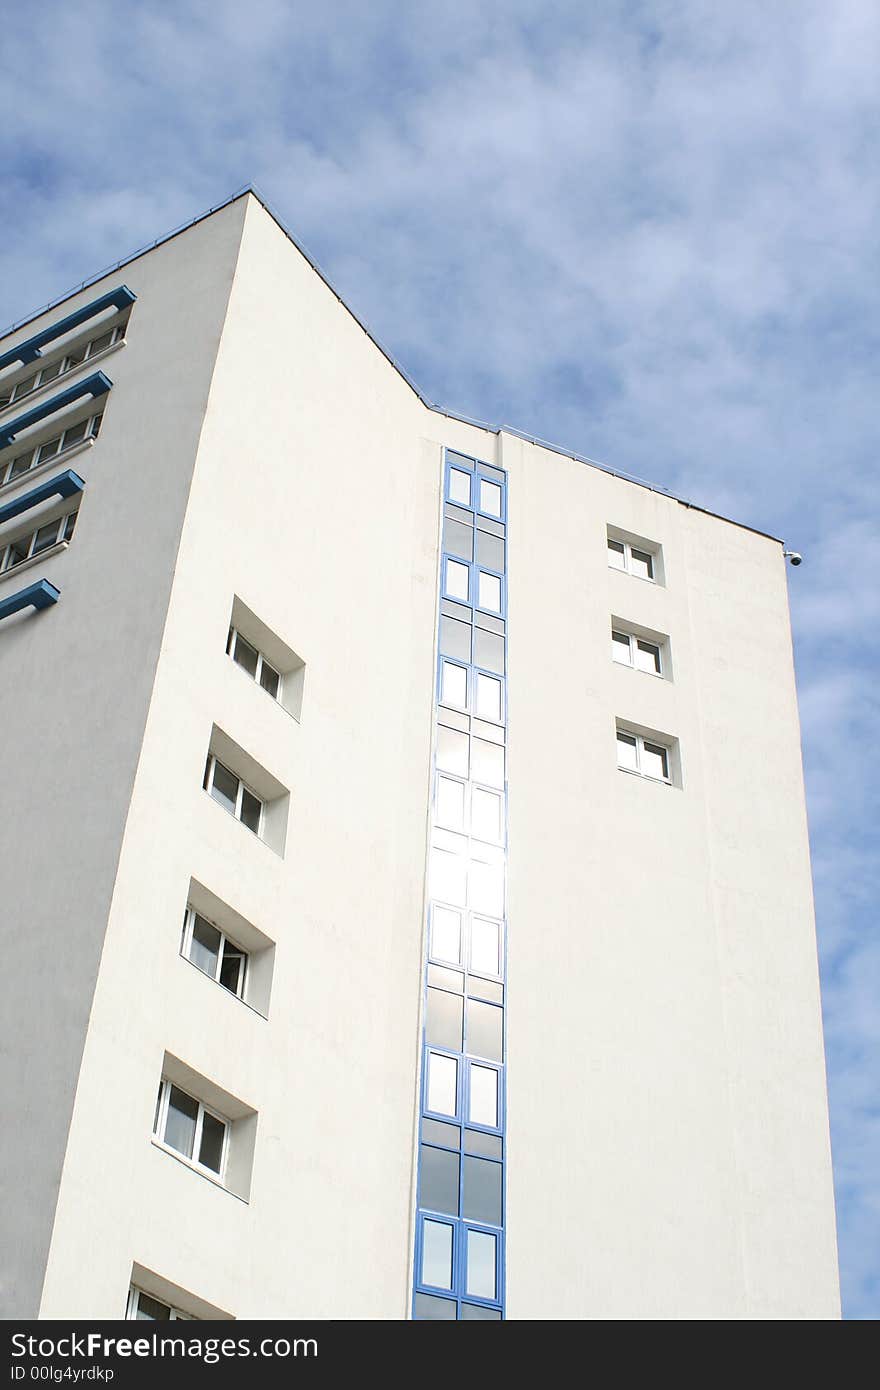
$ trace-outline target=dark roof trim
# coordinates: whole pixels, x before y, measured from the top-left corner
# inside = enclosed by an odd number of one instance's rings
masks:
[[[371,331],[344,299],[318,264],[254,185],[250,183],[244,185],[224,200],[118,261],[97,272],[38,310],[16,321],[0,334],[0,340],[110,274],[121,269],[148,252],[169,241],[245,196],[250,195],[257,200],[361,329],[404,380],[425,407],[450,419],[496,434],[503,432],[539,447],[666,497],[685,506],[783,544],[780,538],[759,529],[701,507],[675,494],[665,487],[627,473],[590,457],[537,437],[511,426],[483,421],[457,413],[430,400],[402,365]]]

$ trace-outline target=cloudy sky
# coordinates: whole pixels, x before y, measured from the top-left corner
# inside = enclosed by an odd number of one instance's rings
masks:
[[[880,6],[863,0],[436,0],[431,6],[375,1],[224,0],[49,0],[5,9],[2,28],[5,220],[0,249],[0,324],[18,317],[253,181],[351,304],[433,400],[483,420],[508,423],[669,487],[693,501],[784,537],[806,560],[790,577],[813,846],[845,1306],[849,1318],[880,1317],[880,1005],[877,859],[876,686],[880,556],[877,439]]]

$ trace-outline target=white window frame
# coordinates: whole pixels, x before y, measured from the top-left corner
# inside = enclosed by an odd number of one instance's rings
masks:
[[[125,1317],[126,1320],[136,1320],[140,1296],[142,1295],[151,1299],[169,1309],[169,1320],[198,1320],[173,1305],[166,1300],[144,1290],[132,1283],[129,1288]]]
[[[248,645],[257,655],[257,670],[251,679],[272,699],[277,702],[281,701],[283,682],[283,674],[270,662],[266,659],[258,647],[234,626],[230,626],[226,651],[233,663],[241,669],[245,675],[251,676],[246,668],[236,659],[235,648],[239,639]],[[273,673],[277,678],[277,688],[274,696],[262,683],[262,675],[264,667]]]
[[[17,481],[36,468],[56,462],[69,451],[81,447],[98,436],[103,418],[103,409],[69,426],[64,430],[43,440],[23,453],[16,454],[5,463],[0,464],[0,488]],[[78,438],[68,442],[67,436],[84,424],[84,433]],[[41,458],[41,453],[48,445],[58,440],[59,448]],[[19,462],[27,458],[25,466],[12,471]]]
[[[163,1076],[155,1119],[153,1139],[157,1146],[176,1157],[199,1173],[224,1186],[232,1122],[228,1118],[211,1108],[177,1082]],[[166,1141],[164,1135],[168,1115],[170,1091],[173,1086],[198,1106],[193,1144],[193,1157],[189,1156]],[[221,1151],[220,1171],[201,1163],[196,1156],[200,1149],[205,1113],[222,1123],[224,1130]]]
[[[34,556],[34,547],[38,533],[54,523],[44,523],[5,545],[0,552],[0,574],[6,574],[28,563]],[[50,544],[42,546],[37,553],[40,556],[47,555],[63,543],[69,543],[73,533],[79,508],[78,504],[77,507],[66,513],[55,522],[56,538]],[[23,546],[26,546],[26,553],[21,557],[12,561],[12,555]],[[68,531],[68,521],[72,523]]]
[[[181,946],[181,955],[193,966],[209,979],[213,979],[227,993],[238,999],[245,1001],[250,959],[250,953],[236,943],[212,920],[189,904],[186,909]],[[215,974],[212,976],[192,959],[190,952],[195,922],[197,917],[217,931],[221,939]],[[221,984],[222,967],[227,944],[243,958],[239,976],[238,989],[233,991]]]
[[[258,801],[260,808],[259,826],[254,833],[261,839],[265,820],[266,802],[258,793],[245,783],[242,778],[224,763],[214,754],[209,754],[203,786],[208,795],[223,809],[234,816],[246,829],[251,830],[241,819],[241,812],[244,791],[246,791]],[[236,798],[235,811],[229,812],[226,806],[213,796],[213,789],[215,770],[218,765],[235,778],[238,784]]]
[[[626,631],[621,628],[612,627],[612,659],[615,664],[625,666],[641,673],[663,678],[664,674],[663,648],[662,644]],[[636,650],[640,646],[649,648],[657,654],[658,670],[648,670],[638,665],[635,659]],[[624,662],[616,653],[615,648],[621,645],[615,641],[620,638],[627,639],[629,660]]]
[[[41,360],[38,369],[7,385],[0,386],[0,411],[29,398],[43,386],[57,382],[86,364],[101,357],[113,347],[123,341],[128,321],[127,316],[124,321],[111,327],[104,327],[101,332],[93,334],[81,345],[71,344],[64,353],[48,360]],[[109,333],[112,341],[95,350],[94,344]],[[50,376],[46,373],[59,364],[61,368]],[[25,392],[18,389],[23,385],[29,386]],[[74,355],[78,360],[72,362]]]
[[[609,558],[608,567],[649,583],[657,584],[657,567],[658,551],[654,549],[649,549],[641,545],[634,545],[618,536],[607,535],[606,547],[609,552],[612,547],[622,547],[624,563],[622,567],[611,563]],[[632,568],[632,551],[649,558],[651,572],[649,576],[637,573]]]
[[[617,727],[615,731],[615,746],[620,738],[635,740],[637,768],[623,767],[618,760],[617,766],[619,771],[644,778],[663,785],[672,785],[672,750],[671,746],[655,738],[646,738],[629,729]],[[642,765],[645,744],[654,749],[662,750],[665,758],[666,772],[665,777],[658,777],[651,773],[643,770]]]

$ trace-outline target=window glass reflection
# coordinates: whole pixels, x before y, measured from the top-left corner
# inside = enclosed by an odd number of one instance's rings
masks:
[[[467,1231],[467,1258],[466,1291],[471,1296],[492,1299],[497,1298],[496,1265],[496,1237],[490,1233],[472,1230]]]
[[[433,1113],[455,1116],[457,1112],[457,1087],[458,1063],[456,1059],[431,1051],[428,1055],[428,1067],[426,1108]]]

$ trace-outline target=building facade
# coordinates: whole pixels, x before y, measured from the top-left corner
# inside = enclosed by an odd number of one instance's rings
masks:
[[[0,761],[6,816],[0,885],[9,986],[3,1024],[2,1315],[23,1318],[825,1319],[839,1316],[833,1200],[809,857],[784,561],[780,542],[512,433],[468,423],[428,405],[253,194],[246,193],[17,328],[0,342]]]

